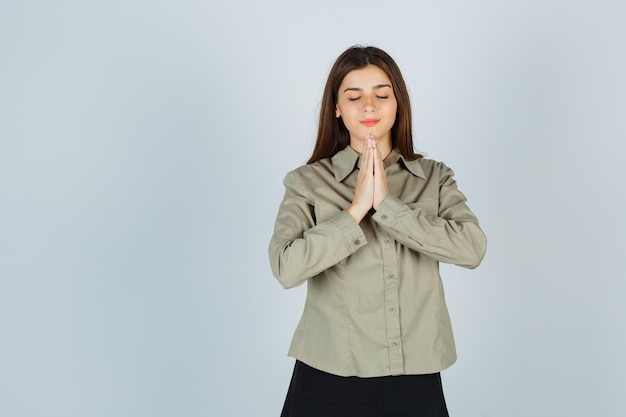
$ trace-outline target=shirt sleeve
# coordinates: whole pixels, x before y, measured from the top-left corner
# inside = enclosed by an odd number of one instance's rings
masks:
[[[441,163],[439,182],[439,202],[431,202],[437,206],[436,214],[430,213],[426,206],[418,204],[409,205],[390,195],[385,198],[372,218],[399,242],[409,248],[424,254],[440,262],[450,263],[469,268],[475,268],[481,263],[486,251],[486,237],[480,227],[477,219],[466,204],[466,198],[458,189],[451,169]]]
[[[273,273],[283,287],[288,288],[298,286],[308,279],[335,265],[367,243],[365,236],[361,228],[348,212],[344,210],[328,220],[317,223],[314,212],[314,202],[307,195],[307,190],[298,171],[291,171],[284,179],[285,193],[276,219],[273,236],[270,241],[269,248],[270,265]]]

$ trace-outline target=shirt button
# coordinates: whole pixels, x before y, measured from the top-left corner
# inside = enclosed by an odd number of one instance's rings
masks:
[[[395,348],[396,347],[398,347],[399,343],[395,341],[391,343],[391,346]]]
[[[393,274],[389,274],[388,277],[389,280],[393,280],[395,277],[395,275]]]
[[[354,242],[355,245],[360,245],[361,241],[358,239],[357,238]]]
[[[390,313],[395,313],[396,310],[395,307],[390,307],[389,310]]]
[[[386,215],[382,215],[381,218],[383,220],[387,220],[388,218],[388,216]]]
[[[390,245],[392,243],[391,239],[385,239],[385,244]]]

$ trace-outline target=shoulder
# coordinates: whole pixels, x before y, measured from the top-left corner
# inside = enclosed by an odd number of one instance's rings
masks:
[[[287,173],[283,181],[283,182],[286,187],[297,188],[307,188],[313,183],[318,181],[322,178],[326,178],[334,175],[332,165],[330,158],[325,158],[313,163],[303,165]]]
[[[423,169],[427,169],[431,170],[433,169],[437,170],[446,169],[451,169],[442,161],[441,161],[424,157],[413,161],[414,162],[419,163],[422,167]]]
[[[313,163],[303,165],[287,173],[286,178],[294,178],[298,177],[303,181],[310,179],[328,175],[333,175],[333,170],[332,163],[330,158],[325,158],[320,160]]]
[[[454,174],[453,170],[442,161],[422,157],[416,160],[404,162],[408,169],[419,176],[422,172],[425,178],[430,180],[439,179],[442,177],[446,177],[453,176]]]

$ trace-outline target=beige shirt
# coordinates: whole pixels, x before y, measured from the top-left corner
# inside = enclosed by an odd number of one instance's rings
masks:
[[[427,159],[405,161],[396,149],[384,161],[389,190],[378,211],[372,211],[358,224],[346,210],[353,198],[360,157],[352,148],[348,147],[333,156],[301,167],[287,174],[284,181],[286,191],[277,216],[274,233],[269,246],[270,263],[274,275],[286,289],[307,282],[307,296],[302,317],[296,330],[289,351],[290,355],[313,367],[336,375],[368,377],[388,375],[434,373],[449,367],[456,359],[456,351],[438,263],[443,261],[474,269],[482,261],[486,248],[486,238],[473,214],[467,206],[465,196],[457,189],[452,170],[442,163]]]

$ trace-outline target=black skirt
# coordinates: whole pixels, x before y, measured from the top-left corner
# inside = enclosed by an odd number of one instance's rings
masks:
[[[367,378],[353,377],[341,377],[315,369],[297,360],[281,416],[282,417],[448,417],[441,381],[440,374],[387,376]]]

